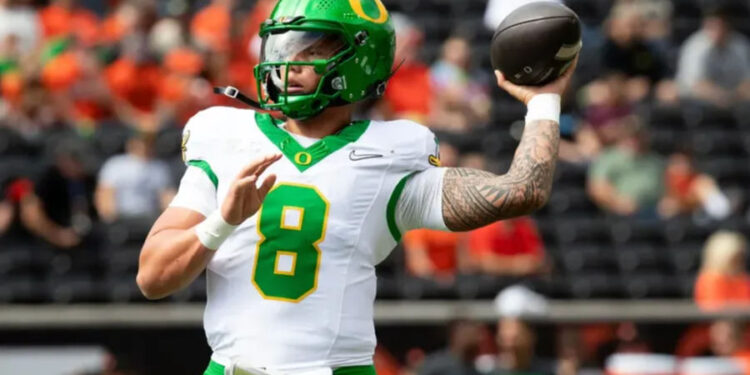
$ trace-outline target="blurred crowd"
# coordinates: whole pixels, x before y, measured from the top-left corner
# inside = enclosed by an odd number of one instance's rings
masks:
[[[426,354],[419,348],[413,348],[406,354],[403,362],[397,360],[382,345],[376,350],[375,363],[380,375],[501,375],[522,374],[545,375],[657,375],[670,374],[743,375],[750,374],[750,327],[744,321],[726,319],[692,325],[685,330],[669,353],[656,349],[654,343],[658,337],[647,326],[628,322],[611,323],[561,324],[545,331],[543,338],[547,347],[552,339],[552,350],[544,355],[537,353],[541,343],[535,317],[544,316],[549,308],[546,298],[522,286],[514,285],[501,291],[493,303],[499,320],[494,325],[468,319],[457,319],[448,325],[445,348]],[[744,261],[745,238],[737,233],[723,232],[711,237],[705,251],[705,259],[696,293],[696,302],[705,309],[729,308],[750,302],[747,294],[748,276],[746,271],[736,271],[737,261]],[[744,283],[739,290],[730,289]]]
[[[212,93],[212,86],[231,84],[252,97],[256,91],[252,68],[259,58],[258,27],[274,7],[276,0],[0,0],[0,253],[19,244],[32,244],[67,252],[93,253],[113,240],[111,226],[124,223],[141,235],[172,197],[184,167],[180,159],[180,129],[196,111],[212,105],[238,105]],[[747,153],[735,134],[745,135],[750,103],[750,42],[747,34],[750,5],[742,0],[639,0],[585,1],[565,1],[582,15],[584,48],[577,76],[565,99],[560,152],[561,163],[586,172],[580,188],[600,217],[658,224],[675,218],[720,226],[729,219],[747,220],[746,186],[723,186],[724,176],[735,182],[748,166],[737,166],[736,153]],[[529,0],[479,0],[485,26],[476,23],[445,32],[445,15],[419,16],[431,2],[387,1],[397,33],[396,70],[382,99],[362,105],[359,116],[387,120],[406,117],[431,127],[439,137],[442,164],[503,172],[523,129],[524,108],[495,87],[488,59],[488,37],[507,13]],[[603,367],[611,374],[692,373],[702,368],[725,369],[721,374],[750,374],[750,349],[745,328],[739,322],[721,321],[690,328],[681,340],[675,356],[653,355],[643,332],[632,324],[563,327],[558,331],[557,358],[541,359],[534,356],[535,328],[506,306],[531,306],[532,312],[544,313],[544,298],[517,287],[498,297],[501,317],[495,335],[483,324],[462,319],[451,325],[448,348],[425,357],[418,349],[398,361],[381,348],[378,353],[379,374],[557,374],[596,373]],[[465,274],[492,279],[544,278],[557,272],[536,217],[522,217],[463,234],[418,230],[404,235],[403,250],[395,252],[399,271],[416,287],[415,298],[430,294],[424,290],[454,288]],[[691,292],[701,308],[716,309],[750,304],[750,277],[747,272],[745,237],[736,231],[721,230],[708,237]],[[588,9],[607,3],[605,18],[589,17]],[[703,158],[713,151],[725,158],[710,164]],[[673,16],[677,11],[690,14],[688,25]],[[722,174],[706,165],[724,166]],[[642,362],[647,370],[631,366]],[[731,123],[731,132],[721,133]]]

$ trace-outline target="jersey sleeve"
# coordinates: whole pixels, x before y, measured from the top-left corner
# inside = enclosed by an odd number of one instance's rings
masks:
[[[442,211],[442,190],[445,168],[440,168],[432,167],[406,177],[404,188],[396,208],[396,222],[402,232],[419,228],[426,228],[440,230],[448,230],[444,222]]]
[[[181,207],[193,210],[207,216],[217,207],[217,200],[216,196],[219,181],[213,165],[215,163],[212,150],[218,147],[219,140],[211,133],[211,123],[216,120],[217,109],[210,108],[199,112],[190,118],[183,130],[182,141],[182,156],[187,168],[180,182],[177,194],[170,204],[171,207]]]
[[[438,142],[436,136],[426,127],[412,123],[405,123],[403,127],[410,126],[410,134],[404,133],[410,141],[408,145],[401,146],[410,149],[403,159],[404,167],[401,171],[401,176],[391,195],[389,215],[389,227],[395,239],[400,240],[401,234],[411,229],[424,228],[443,230],[447,230],[442,215],[442,186],[445,169],[440,167]]]
[[[182,152],[183,160],[187,166],[191,166],[203,170],[206,176],[216,188],[218,186],[218,179],[216,174],[212,165],[213,159],[213,149],[219,147],[218,140],[215,135],[211,134],[211,127],[212,115],[216,110],[209,108],[198,113],[191,118],[186,125],[183,131],[182,146]]]
[[[200,168],[192,166],[188,166],[180,182],[178,191],[169,206],[186,208],[200,213],[206,217],[217,209],[216,189]]]

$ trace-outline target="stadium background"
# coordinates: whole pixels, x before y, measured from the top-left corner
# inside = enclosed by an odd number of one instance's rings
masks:
[[[584,21],[584,48],[574,84],[566,98],[562,127],[564,143],[550,204],[530,218],[511,222],[471,235],[454,236],[423,232],[414,233],[380,266],[377,327],[380,344],[376,358],[380,374],[451,373],[438,356],[428,356],[450,343],[481,370],[533,360],[536,369],[517,373],[613,373],[624,374],[679,373],[723,374],[748,373],[748,345],[741,322],[747,317],[750,289],[742,234],[747,233],[750,129],[748,42],[740,36],[729,37],[732,52],[708,58],[698,42],[687,48],[686,39],[703,28],[716,31],[716,18],[728,21],[739,34],[750,35],[750,3],[743,0],[565,0]],[[0,0],[0,373],[184,374],[201,372],[210,356],[200,324],[205,285],[202,280],[165,301],[145,302],[134,282],[139,249],[147,230],[184,170],[180,155],[181,126],[195,111],[213,105],[238,105],[210,93],[212,84],[231,84],[253,93],[251,67],[257,59],[257,29],[275,1],[110,0],[52,1]],[[486,167],[499,173],[507,169],[523,126],[524,108],[492,85],[488,46],[496,20],[523,1],[384,0],[397,15],[399,60],[405,59],[384,100],[366,105],[360,113],[378,118],[409,117],[429,125],[440,136],[445,164]],[[707,372],[695,372],[684,358],[703,356]],[[709,71],[700,78],[716,85],[690,85],[698,71]],[[613,194],[609,187],[622,183],[627,194]],[[634,157],[622,150],[648,150],[653,152]],[[702,65],[715,60],[721,69]]]

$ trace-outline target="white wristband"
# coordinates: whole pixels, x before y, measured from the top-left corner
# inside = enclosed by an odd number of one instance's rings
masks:
[[[539,120],[549,120],[559,123],[561,110],[561,98],[559,94],[546,93],[536,95],[528,102],[527,106],[526,123]]]
[[[196,226],[194,230],[200,242],[207,248],[211,250],[217,250],[220,246],[234,231],[238,226],[227,223],[222,216],[220,210],[216,210],[203,221]]]

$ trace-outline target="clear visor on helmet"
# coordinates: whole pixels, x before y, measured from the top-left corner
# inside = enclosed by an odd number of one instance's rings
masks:
[[[281,33],[268,35],[264,38],[261,53],[261,63],[266,62],[312,62],[316,60],[327,60],[339,53],[346,45],[344,41],[338,35],[315,31],[303,31],[291,30]]]
[[[261,52],[261,65],[263,69],[266,83],[271,83],[282,94],[287,92],[288,70],[301,69],[313,69],[319,75],[323,75],[328,60],[345,50],[346,44],[339,35],[315,31],[306,31],[290,30],[282,33],[269,34],[264,37]]]

